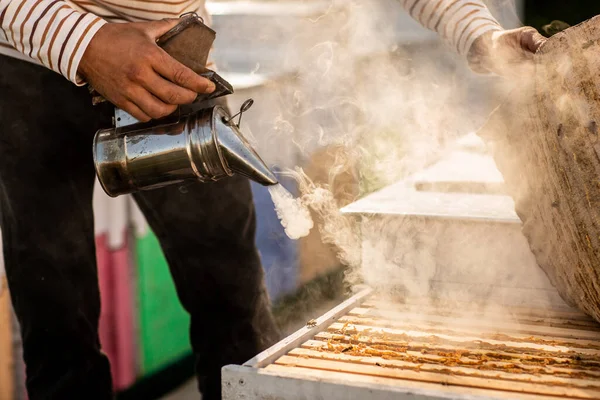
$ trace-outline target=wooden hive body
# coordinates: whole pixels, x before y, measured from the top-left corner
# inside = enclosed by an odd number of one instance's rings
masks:
[[[515,201],[517,213],[523,222],[523,231],[540,267],[545,271],[564,299],[600,321],[600,220],[598,213],[600,206],[600,158],[598,123],[600,119],[598,68],[600,64],[600,17],[596,17],[553,36],[536,54],[536,70],[535,79],[522,83],[496,111],[479,134],[489,146],[506,183],[507,192]]]

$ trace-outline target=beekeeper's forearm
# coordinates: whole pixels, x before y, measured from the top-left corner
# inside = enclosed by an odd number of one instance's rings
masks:
[[[435,31],[461,55],[466,55],[474,41],[486,32],[501,30],[501,27],[482,0],[399,0],[408,13],[425,27]]]
[[[37,60],[47,67],[61,74],[74,83],[81,85],[82,81],[77,75],[78,66],[82,56],[95,33],[106,21],[90,13],[81,13],[69,6],[66,2],[49,0],[0,0],[0,35],[4,35],[7,41],[18,51],[25,55]]]

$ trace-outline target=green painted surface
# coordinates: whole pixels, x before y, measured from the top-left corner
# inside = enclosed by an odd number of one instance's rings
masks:
[[[138,272],[138,291],[140,332],[139,347],[141,374],[143,376],[156,372],[191,352],[189,341],[189,316],[181,306],[165,259],[156,236],[150,231],[145,236],[136,238],[136,257]]]

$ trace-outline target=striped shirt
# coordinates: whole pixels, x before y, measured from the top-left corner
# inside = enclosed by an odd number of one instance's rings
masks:
[[[499,23],[492,15],[482,0],[399,0],[408,13],[425,27],[436,32],[456,51],[462,55],[466,55],[476,39],[485,33],[502,29]]]
[[[74,83],[81,86],[85,83],[77,73],[79,63],[92,37],[104,24],[112,22],[134,22],[175,18],[186,12],[195,11],[208,23],[203,0],[28,0],[0,0],[0,54],[11,56],[43,65],[61,74]]]
[[[195,11],[207,21],[208,16],[204,6],[204,0],[0,0],[0,54],[23,59],[43,65],[61,74],[77,85],[84,85],[83,81],[77,73],[79,63],[92,37],[105,23],[145,21],[176,17],[186,12]],[[459,53],[463,55],[467,53],[472,43],[481,35],[492,30],[501,30],[500,26],[481,0],[399,0],[410,15],[424,26],[437,32]]]

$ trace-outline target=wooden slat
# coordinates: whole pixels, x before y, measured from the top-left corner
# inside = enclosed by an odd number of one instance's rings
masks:
[[[358,365],[353,363],[325,360],[317,360],[301,357],[283,356],[274,363],[281,365],[291,366],[329,371],[336,371],[364,375],[393,378],[397,379],[438,383],[445,385],[449,385],[509,391],[520,393],[539,394],[564,398],[595,399],[600,399],[600,390],[584,389],[580,388],[552,387],[541,384],[518,382],[509,382],[500,380],[477,377],[456,376],[443,373],[423,372],[395,369],[373,365]]]
[[[379,366],[398,369],[413,370],[419,372],[428,372],[460,376],[502,380],[507,381],[506,384],[512,384],[512,382],[532,383],[553,386],[560,386],[587,389],[592,389],[596,391],[600,391],[600,383],[597,378],[591,377],[589,379],[567,378],[549,375],[538,375],[523,373],[507,372],[500,369],[490,370],[483,370],[475,368],[475,366],[460,366],[425,363],[418,364],[401,360],[387,359],[383,357],[371,356],[361,356],[323,351],[319,351],[314,347],[312,348],[299,348],[292,351],[287,355],[298,357],[345,362],[363,365]]]
[[[348,385],[340,385],[339,392],[345,395],[338,398],[345,400],[351,399],[362,400],[369,399],[368,394],[362,397],[352,396],[356,391],[356,386],[361,387],[368,385],[371,389],[370,396],[373,391],[382,389],[388,391],[383,399],[406,400],[456,399],[473,400],[488,400],[509,399],[514,400],[514,393],[504,391],[466,387],[442,385],[438,383],[420,381],[402,380],[343,372],[294,367],[272,364],[262,369],[265,373],[286,377],[291,376],[309,381],[326,382],[352,382],[352,386]],[[556,397],[519,393],[519,400],[525,400],[557,399]],[[321,394],[321,386],[319,385],[317,391]],[[319,397],[323,399],[330,399],[330,397]]]
[[[469,309],[439,309],[423,306],[391,306],[387,308],[375,308],[365,304],[350,311],[349,315],[353,314],[358,315],[389,316],[393,318],[394,313],[402,316],[403,320],[412,315],[417,315],[420,319],[424,319],[423,316],[428,315],[435,317],[442,317],[456,319],[465,319],[466,314],[471,319],[478,321],[502,321],[530,325],[538,325],[553,328],[578,329],[600,332],[600,324],[591,319],[569,319],[552,316],[540,316],[516,314],[512,314],[505,310],[501,310],[495,313],[491,310],[488,312],[479,312]]]
[[[458,299],[439,297],[423,297],[407,296],[401,292],[398,294],[388,291],[375,294],[362,304],[366,306],[378,308],[382,308],[399,305],[413,305],[439,307],[459,307],[463,306],[467,307],[476,308],[470,303],[466,303]],[[591,318],[588,315],[576,308],[564,304],[551,307],[523,306],[501,306],[505,309],[514,310],[519,313],[526,313],[530,311],[548,313],[558,312],[576,316],[582,316],[586,318]],[[484,304],[483,307],[494,304]]]
[[[600,324],[592,320],[569,319],[549,317],[548,316],[542,317],[517,315],[499,312],[496,316],[492,317],[492,313],[479,313],[468,311],[459,311],[449,312],[429,310],[424,310],[417,307],[413,307],[409,309],[391,309],[385,310],[363,307],[359,307],[350,312],[349,315],[356,314],[370,314],[365,310],[371,310],[372,315],[387,315],[388,311],[402,314],[409,313],[415,314],[420,316],[425,315],[429,315],[449,318],[464,319],[465,315],[469,315],[470,319],[481,321],[502,321],[527,325],[543,326],[549,328],[579,329],[600,332]]]
[[[381,309],[387,309],[399,307],[428,307],[434,310],[456,310],[468,309],[476,311],[486,311],[491,307],[499,307],[504,310],[513,314],[522,315],[551,316],[555,316],[561,318],[577,318],[594,321],[588,315],[566,305],[540,306],[534,304],[522,305],[509,305],[494,303],[491,298],[490,301],[482,304],[476,303],[466,303],[459,299],[446,298],[442,297],[432,299],[412,298],[404,298],[396,296],[391,296],[381,297],[372,297],[367,301],[363,303],[363,306]]]
[[[390,310],[382,310],[359,307],[349,311],[348,316],[356,316],[362,318],[371,318],[377,320],[398,322],[396,321],[401,321],[407,325],[414,323],[418,323],[433,326],[455,327],[461,329],[484,329],[489,332],[501,332],[505,333],[512,332],[523,333],[531,335],[535,335],[582,339],[600,340],[600,326],[591,326],[577,327],[573,326],[563,327],[554,327],[538,324],[533,325],[524,323],[518,323],[514,321],[508,321],[501,318],[494,320],[487,318],[471,318],[467,319],[463,316],[459,317],[451,317],[428,314],[419,314],[408,312],[398,312]]]
[[[483,338],[473,335],[466,335],[454,332],[450,333],[442,334],[395,328],[374,328],[370,326],[356,325],[352,325],[351,328],[360,334],[370,336],[379,332],[389,337],[389,339],[394,339],[394,336],[399,337],[409,337],[418,340],[431,339],[437,343],[447,341],[455,343],[470,344],[476,343],[481,345],[486,344],[490,346],[496,345],[497,346],[516,349],[561,352],[567,353],[572,352],[588,355],[596,356],[600,355],[600,350],[587,348],[588,346],[597,344],[595,342],[585,341],[571,341],[576,343],[557,342],[554,344],[542,344],[524,341],[522,339],[509,336],[502,340],[496,339]],[[330,326],[329,331],[334,332],[341,331],[346,325],[340,321]]]
[[[337,320],[341,316],[348,312],[349,310],[358,306],[372,293],[372,289],[363,286],[360,291],[351,297],[316,320],[313,324],[305,326],[268,349],[267,349],[245,363],[244,366],[259,368],[267,365],[273,362],[280,354],[284,354],[288,351],[298,346],[305,341],[307,337],[311,337],[320,331],[324,330],[326,326]]]
[[[600,326],[585,315],[564,307],[549,310],[514,307],[501,307],[498,319],[490,318],[488,313],[474,310],[467,319],[459,316],[467,315],[466,310],[438,307],[427,304],[394,304],[372,297],[370,292],[359,301],[345,302],[342,312],[340,306],[316,322],[318,326],[304,329],[293,337],[293,345],[289,342],[269,353],[267,362],[261,362],[259,367],[267,371],[286,371],[297,375],[325,379],[329,376],[344,376],[351,388],[357,380],[368,382],[386,382],[390,387],[390,397],[399,387],[432,388],[442,394],[458,389],[496,398],[527,398],[534,399],[549,398],[600,399]]]
[[[580,369],[568,366],[558,367],[545,365],[541,363],[535,364],[528,364],[502,360],[495,360],[491,357],[471,357],[473,353],[463,357],[460,351],[456,353],[441,352],[437,353],[433,352],[425,353],[398,348],[394,349],[386,346],[371,345],[350,345],[346,343],[341,344],[318,340],[310,340],[302,345],[301,349],[315,350],[322,354],[330,353],[339,354],[351,357],[358,357],[358,360],[372,364],[380,359],[405,362],[417,369],[421,366],[429,364],[438,367],[442,366],[449,367],[463,367],[474,371],[479,370],[492,372],[497,371],[504,373],[517,371],[523,374],[533,374],[533,375],[580,379],[587,385],[590,380],[598,381],[600,377],[600,368],[588,369]],[[300,355],[294,349],[288,355]],[[348,358],[349,362],[357,359]]]
[[[357,337],[328,332],[321,332],[315,336],[315,340],[327,342],[331,341],[339,343],[373,345],[386,346],[392,348],[404,348],[410,351],[427,354],[431,352],[444,352],[448,353],[457,352],[461,352],[465,355],[496,360],[509,360],[515,363],[539,365],[563,365],[584,368],[588,370],[600,371],[600,356],[583,356],[577,353],[561,353],[529,351],[512,352],[503,350],[505,346],[499,348],[489,347],[484,343],[475,343],[471,346],[459,346],[448,343],[438,344],[414,341],[404,342],[392,341],[368,337]]]
[[[408,323],[383,319],[366,318],[355,316],[344,316],[339,319],[340,322],[348,322],[353,325],[359,325],[377,327],[386,327],[413,330],[418,330],[432,334],[445,333],[457,334],[477,335],[484,339],[502,335],[513,340],[519,340],[524,341],[537,340],[534,336],[540,336],[539,340],[560,343],[566,343],[580,347],[596,348],[600,350],[600,333],[596,332],[580,331],[575,334],[555,328],[557,333],[563,336],[551,336],[551,330],[546,330],[546,334],[540,332],[536,333],[533,329],[519,332],[515,331],[483,331],[476,328],[438,325],[424,323],[415,321]]]
[[[391,310],[399,312],[417,312],[434,315],[450,316],[454,315],[461,316],[467,312],[474,317],[484,317],[489,315],[492,311],[490,307],[482,309],[473,305],[458,304],[452,305],[437,305],[433,304],[429,301],[420,303],[419,302],[397,303],[382,301],[376,301],[371,299],[362,304],[362,307],[381,310]],[[504,314],[512,316],[520,320],[529,320],[533,322],[542,322],[545,320],[556,323],[563,321],[568,324],[596,327],[600,328],[600,324],[585,314],[575,310],[571,311],[564,309],[542,309],[515,307],[498,307]]]

